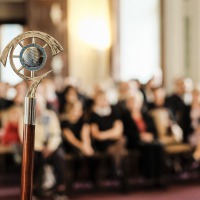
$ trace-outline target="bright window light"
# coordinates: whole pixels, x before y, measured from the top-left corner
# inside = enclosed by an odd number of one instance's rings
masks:
[[[137,78],[143,83],[147,82],[152,76],[160,72],[160,27],[159,23],[160,17],[159,4],[159,0],[121,0],[120,3],[120,67],[120,73],[121,79],[126,80],[133,78]]]
[[[1,26],[0,27],[0,33],[1,37],[0,38],[0,42],[1,52],[2,52],[6,45],[15,37],[23,32],[23,26],[16,24],[6,24]],[[22,81],[22,79],[17,75],[16,74],[12,69],[9,63],[9,58],[5,69],[1,63],[1,80],[2,82],[6,82],[12,85],[14,85]],[[17,55],[21,54],[20,53],[20,49],[16,49],[17,52],[18,50]]]
[[[81,21],[78,28],[80,29],[78,31],[80,39],[93,47],[99,49],[106,49],[110,47],[110,35],[107,21],[103,18],[86,18]]]

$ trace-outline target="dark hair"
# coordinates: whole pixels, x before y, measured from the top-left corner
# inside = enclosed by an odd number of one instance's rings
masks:
[[[78,92],[76,88],[74,86],[70,85],[66,87],[63,92],[63,97],[64,97],[68,94],[71,89],[75,90],[78,95]]]
[[[73,85],[68,85],[64,90],[61,95],[60,104],[59,112],[62,113],[64,112],[65,106],[68,102],[67,103],[66,95],[68,95],[68,94],[71,89],[75,90],[75,91],[77,94],[78,97],[78,92],[76,88],[77,87],[71,86]]]

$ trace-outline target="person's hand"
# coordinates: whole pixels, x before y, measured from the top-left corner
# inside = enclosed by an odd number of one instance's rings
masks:
[[[200,145],[198,145],[195,150],[193,154],[194,159],[199,161],[200,159]]]
[[[44,157],[45,158],[49,157],[52,153],[52,151],[46,147],[45,147],[42,152],[42,153]]]
[[[123,135],[119,132],[115,133],[114,133],[112,138],[113,140],[117,140],[121,138],[122,136]]]
[[[143,132],[145,133],[141,133],[140,136],[141,140],[148,143],[153,141],[153,139],[154,139],[152,134],[147,132]]]
[[[196,160],[200,160],[200,151],[198,150],[196,150],[193,154],[194,159]]]
[[[94,151],[90,144],[83,144],[81,149],[82,153],[86,156],[92,156],[94,153]]]

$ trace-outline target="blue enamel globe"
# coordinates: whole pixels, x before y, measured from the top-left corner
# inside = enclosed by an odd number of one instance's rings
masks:
[[[24,52],[22,56],[22,58],[27,67],[37,67],[41,65],[43,61],[43,55],[41,51],[39,51],[41,50],[35,47],[30,47],[28,48],[24,51]]]
[[[23,67],[30,71],[36,71],[40,69],[45,65],[47,57],[46,58],[46,53],[44,49],[40,46],[36,44],[29,44],[22,49],[20,53],[20,61]]]

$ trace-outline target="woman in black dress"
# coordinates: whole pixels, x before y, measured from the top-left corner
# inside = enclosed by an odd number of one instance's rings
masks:
[[[61,121],[61,126],[63,134],[63,144],[64,148],[68,154],[72,154],[88,156],[92,156],[94,152],[91,145],[90,132],[90,127],[88,123],[84,120],[83,115],[83,110],[82,103],[79,101],[76,102],[68,105],[67,110],[66,116],[65,120]]]
[[[125,139],[123,136],[123,124],[118,115],[108,102],[106,95],[104,91],[98,91],[95,95],[94,100],[94,104],[90,118],[91,128],[91,132],[93,139],[94,143],[94,147],[96,151],[101,153],[105,153],[111,156],[113,159],[115,165],[114,166],[116,171],[114,172],[119,173],[121,170],[121,163],[123,156],[126,152],[125,147]]]
[[[147,178],[151,179],[155,184],[159,183],[161,176],[163,172],[164,151],[162,146],[157,140],[157,132],[154,123],[153,119],[146,113],[142,112],[143,104],[143,97],[141,93],[137,92],[134,96],[130,95],[126,100],[126,104],[127,112],[123,115],[124,132],[127,138],[127,148],[130,150],[139,150],[141,153],[141,158],[140,165],[141,173]]]
[[[90,128],[89,124],[84,120],[83,115],[83,109],[81,101],[77,101],[69,105],[66,108],[67,113],[65,115],[65,120],[62,121],[61,124],[63,140],[63,144],[62,145],[65,151],[67,160],[67,180],[68,184],[67,187],[68,193],[70,193],[72,189],[73,182],[77,177],[81,177],[79,175],[84,173],[84,175],[89,173],[90,177],[91,180],[94,181],[94,162],[93,157],[94,151],[91,145]],[[85,169],[90,168],[87,170]],[[86,170],[81,170],[84,169]]]

